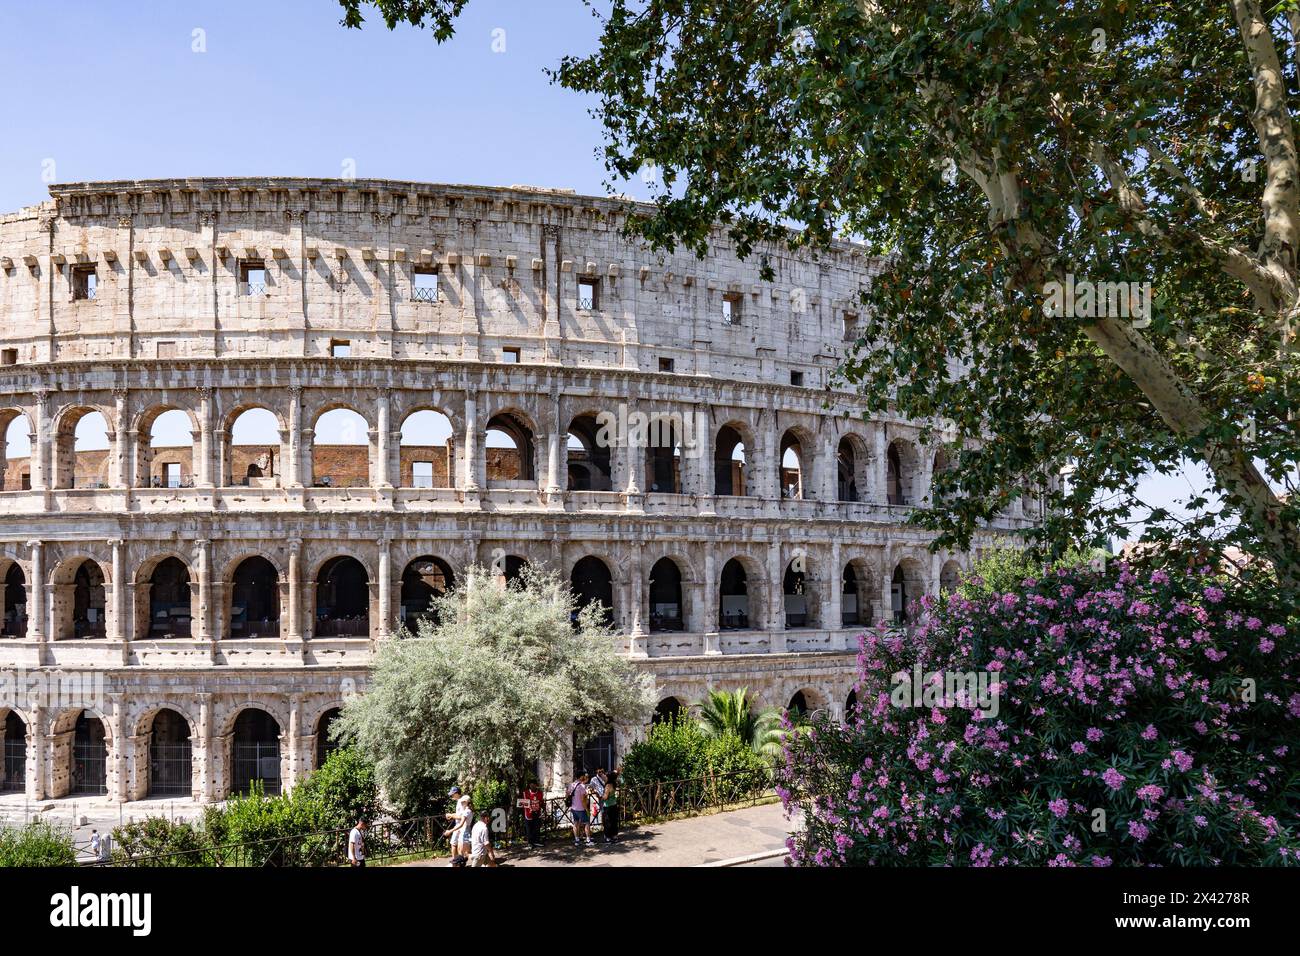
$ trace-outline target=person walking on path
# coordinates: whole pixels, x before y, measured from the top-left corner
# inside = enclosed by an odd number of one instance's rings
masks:
[[[606,844],[616,842],[618,837],[620,808],[618,801],[617,775],[611,775],[606,784],[602,803],[603,837]]]
[[[607,779],[606,769],[602,767],[598,769],[592,778],[588,787],[588,797],[590,814],[588,834],[590,838],[591,829],[600,823],[600,816]]]
[[[580,848],[583,844],[583,838],[585,834],[586,845],[594,845],[590,835],[587,789],[588,775],[584,772],[579,774],[569,790],[570,806],[570,811],[573,822],[574,845]]]
[[[349,834],[347,852],[349,863],[352,867],[364,868],[366,863],[365,834],[368,828],[367,820],[359,819]]]
[[[491,840],[490,821],[490,811],[484,810],[479,816],[477,822],[473,824],[468,866],[474,867],[485,866],[496,866],[497,864]]]
[[[443,836],[450,838],[452,860],[457,857],[469,855],[474,818],[469,796],[464,794],[458,786],[453,786],[448,796],[456,799],[456,805],[453,812],[446,814],[446,819],[456,821],[450,830],[444,831]]]
[[[541,835],[541,815],[543,803],[543,796],[536,781],[530,780],[522,794],[521,803],[523,811],[527,841],[530,847],[538,849],[542,846]]]

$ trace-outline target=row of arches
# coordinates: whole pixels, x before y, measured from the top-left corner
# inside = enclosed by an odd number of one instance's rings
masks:
[[[144,719],[133,736],[138,771],[145,783],[137,796],[192,798],[198,793],[195,736],[191,722],[175,708],[161,707]],[[109,723],[104,718],[84,710],[64,713],[53,722],[50,732],[54,765],[49,771],[55,790],[48,796],[100,796],[109,794],[109,771],[115,747]],[[275,717],[264,710],[250,706],[237,713],[227,741],[227,793],[246,794],[257,784],[269,795],[281,792],[283,731]],[[34,739],[29,724],[17,711],[9,710],[3,720],[3,762],[0,766],[0,792],[20,793],[28,789],[29,756],[38,739]],[[314,766],[320,767],[337,745],[330,738],[329,729],[341,710],[332,707],[320,716],[314,728],[315,741]]]
[[[788,629],[808,627],[835,628],[870,624],[882,616],[905,624],[911,603],[925,593],[926,583],[922,564],[913,557],[899,559],[892,572],[888,607],[879,606],[884,599],[874,567],[862,557],[845,562],[838,575],[840,620],[824,620],[822,583],[811,576],[809,559],[800,553],[785,565],[780,581],[784,619],[778,622],[765,620],[767,582],[762,568],[750,557],[732,557],[721,564],[716,581],[716,620],[695,622],[706,629],[745,630],[779,625]],[[174,554],[147,561],[138,571],[134,591],[134,640],[192,637],[199,612],[199,592],[186,563]],[[363,563],[349,554],[325,559],[314,575],[311,633],[320,637],[369,637],[376,587]],[[265,556],[251,555],[233,564],[223,594],[224,637],[235,638],[280,638],[281,610],[286,584],[280,570]],[[108,596],[104,572],[94,558],[77,557],[61,562],[50,575],[52,640],[105,638]],[[435,617],[433,602],[456,584],[456,576],[447,560],[429,553],[410,560],[401,571],[396,622],[415,632],[422,620]],[[679,560],[666,555],[649,566],[645,629],[654,632],[685,632],[693,622],[687,608],[693,590]],[[569,580],[580,607],[597,603],[607,624],[615,625],[615,576],[603,558],[588,554],[573,565]],[[23,566],[11,559],[0,559],[4,580],[3,637],[22,638],[28,634],[28,582]],[[517,579],[528,562],[519,556],[506,555],[496,570],[505,584]],[[946,591],[956,588],[962,567],[953,559],[943,565],[938,586]]]
[[[877,493],[892,505],[918,504],[927,493],[926,476],[950,468],[950,457],[941,448],[923,470],[921,449],[911,441],[898,436],[883,447],[883,462],[859,433],[846,434],[836,443],[833,461],[823,462],[817,437],[803,426],[788,427],[780,436],[768,482],[755,473],[754,437],[748,423],[732,420],[713,430],[711,487],[692,486],[691,490],[723,496],[749,496],[774,491],[783,499],[831,498],[848,502],[865,501]],[[371,487],[390,470],[379,462],[387,447],[365,416],[347,404],[323,405],[307,428],[302,483],[323,487]],[[134,487],[173,488],[193,486],[199,478],[201,457],[208,454],[200,420],[192,409],[160,405],[134,419],[132,461],[124,482]],[[227,414],[217,436],[220,467],[211,482],[223,486],[280,486],[286,479],[296,447],[289,425],[269,407],[245,404]],[[54,446],[48,488],[108,487],[113,484],[114,436],[106,412],[90,405],[63,409],[52,424]],[[432,489],[456,487],[465,465],[452,417],[436,408],[417,408],[400,422],[395,482],[400,487]],[[522,410],[508,409],[489,416],[481,432],[484,479],[489,487],[536,486],[538,479],[537,427]],[[562,434],[565,475],[559,478],[570,491],[620,491],[612,449],[621,441],[595,411],[574,416]],[[644,447],[628,453],[642,454],[643,490],[656,494],[686,492],[685,420],[666,415],[645,433]],[[0,409],[0,427],[5,435],[4,491],[31,488],[31,455],[36,431],[25,411]],[[817,471],[824,466],[834,470],[823,491]]]

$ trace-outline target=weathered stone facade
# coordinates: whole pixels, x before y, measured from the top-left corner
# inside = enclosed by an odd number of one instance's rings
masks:
[[[899,600],[938,590],[971,556],[927,553],[927,535],[901,523],[928,489],[936,454],[919,446],[915,424],[892,418],[864,421],[854,395],[828,386],[873,263],[848,244],[820,258],[768,249],[776,279],[760,281],[758,256],[740,262],[719,234],[712,258],[652,254],[622,236],[620,201],[523,188],[496,189],[375,181],[213,179],[56,185],[50,202],[0,218],[0,426],[23,416],[32,440],[30,461],[9,463],[0,497],[0,576],[6,577],[0,667],[41,674],[81,669],[102,676],[106,699],[90,708],[0,703],[10,782],[21,772],[29,798],[58,797],[95,776],[94,747],[108,754],[102,776],[109,798],[137,799],[160,790],[162,760],[191,772],[170,790],[218,800],[250,775],[295,782],[317,762],[322,718],[365,684],[374,644],[417,609],[428,588],[476,562],[511,573],[511,558],[558,568],[611,608],[622,649],[655,674],[662,697],[694,702],[709,687],[750,686],[762,706],[785,706],[799,692],[810,707],[842,712],[852,686],[853,639],[862,624],[894,617]],[[665,448],[591,440],[595,415],[671,415],[675,429]],[[195,443],[167,460],[183,462],[179,487],[160,487],[160,457],[148,440],[156,416],[176,408],[189,416]],[[312,446],[317,419],[337,407],[359,412],[369,427],[358,447]],[[235,419],[252,408],[275,415],[280,444],[254,450],[230,443]],[[446,446],[403,447],[402,424],[419,410],[438,411],[452,427]],[[95,411],[107,422],[108,452],[76,452],[76,423]],[[1033,519],[1020,504],[978,546]],[[514,449],[485,446],[489,426],[513,436]],[[432,461],[432,480],[414,488],[412,461]],[[323,485],[322,469],[352,476]]]

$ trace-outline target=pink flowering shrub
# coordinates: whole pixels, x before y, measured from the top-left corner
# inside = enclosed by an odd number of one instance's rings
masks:
[[[1202,574],[1159,570],[1138,576],[1121,564],[1101,574],[1085,566],[1058,569],[1007,592],[924,600],[921,621],[907,638],[881,630],[860,637],[858,706],[843,724],[823,717],[787,742],[780,791],[787,808],[802,809],[806,828],[789,842],[793,862],[802,865],[1141,865],[1292,864],[1300,862],[1300,660],[1293,609],[1269,608],[1239,585]],[[997,686],[997,715],[984,700],[939,682],[921,706],[902,706],[892,677],[920,663],[921,674],[990,671]]]

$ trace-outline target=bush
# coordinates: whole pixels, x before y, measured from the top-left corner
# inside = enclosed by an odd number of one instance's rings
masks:
[[[710,741],[695,720],[683,714],[655,724],[646,738],[633,744],[622,759],[620,784],[630,787],[702,776],[701,769],[707,765],[706,754]]]
[[[489,779],[477,782],[470,792],[471,805],[476,813],[501,808],[508,808],[510,804],[510,790],[509,785],[506,781]]]
[[[361,817],[372,822],[381,812],[379,789],[373,765],[368,762],[353,748],[345,747],[336,750],[329,755],[323,765],[292,793],[292,799],[308,802],[317,829],[339,829],[352,826]]]
[[[146,861],[144,865],[171,866],[204,866],[209,864],[204,851],[208,844],[204,831],[199,827],[183,821],[176,822],[160,817],[151,817],[141,822],[122,825],[112,830],[113,862],[120,863],[133,859],[163,856],[167,858],[156,861]]]
[[[1213,579],[1206,571],[1154,570],[1139,578],[1123,563],[1102,572],[1076,565],[973,600],[958,595],[936,605],[907,639],[876,633],[864,635],[859,659],[861,715],[849,728],[819,718],[807,734],[789,739],[782,777],[785,805],[799,804],[807,824],[791,856],[802,864],[1245,865],[1300,862],[1294,823],[1300,774],[1300,694],[1295,610],[1280,609],[1239,581]],[[925,674],[983,671],[998,678],[997,711],[946,689],[914,708],[907,699],[914,664]]]
[[[36,821],[19,828],[0,827],[0,867],[57,867],[78,865],[71,832],[43,821]]]

